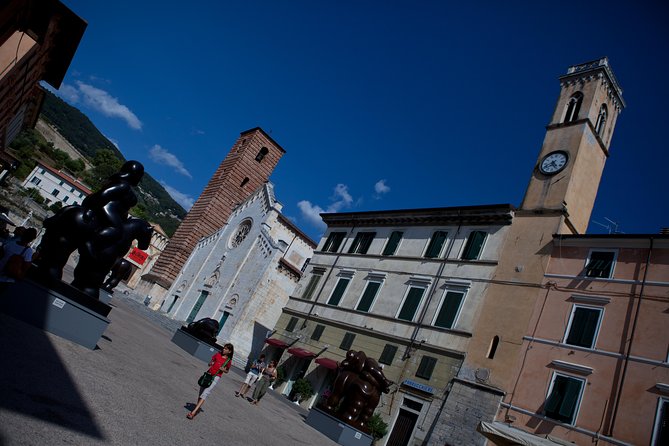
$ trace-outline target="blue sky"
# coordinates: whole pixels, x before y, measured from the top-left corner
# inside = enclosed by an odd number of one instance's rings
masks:
[[[320,211],[354,211],[510,203],[520,205],[559,92],[558,78],[572,65],[607,56],[623,89],[627,107],[619,118],[588,233],[607,233],[610,219],[625,233],[654,233],[669,225],[668,186],[669,147],[666,142],[669,96],[669,8],[662,2],[556,2],[338,1],[199,1],[194,2],[62,0],[89,25],[58,95],[87,114],[100,130],[130,159],[137,159],[186,209],[192,204],[241,132],[259,125],[287,150],[271,178],[284,213],[316,240],[325,228],[317,215]]]

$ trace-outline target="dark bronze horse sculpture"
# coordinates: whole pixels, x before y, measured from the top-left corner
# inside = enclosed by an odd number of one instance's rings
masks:
[[[124,164],[119,172],[111,176],[100,190],[90,195],[79,205],[65,207],[52,217],[45,221],[44,226],[46,230],[39,248],[40,257],[37,274],[44,281],[59,281],[62,277],[62,271],[70,255],[77,248],[81,257],[75,269],[73,285],[92,297],[97,298],[104,279],[116,261],[127,253],[132,244],[133,240],[137,240],[139,249],[148,249],[153,229],[146,221],[128,216],[128,211],[137,204],[137,198],[132,188],[138,185],[144,173],[144,167],[138,161],[129,161]]]

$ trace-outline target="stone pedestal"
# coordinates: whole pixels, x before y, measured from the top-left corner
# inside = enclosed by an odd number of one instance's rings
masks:
[[[181,328],[179,328],[173,336],[172,341],[174,343],[195,357],[207,363],[209,363],[213,355],[218,351],[223,350],[219,348],[206,343],[188,333]]]
[[[107,291],[103,289],[99,289],[99,300],[104,303],[109,305],[111,302],[112,294]]]
[[[373,437],[354,428],[344,423],[340,420],[317,408],[312,408],[307,416],[306,423],[325,435],[332,440],[343,446],[370,446],[373,441]]]
[[[0,311],[22,321],[93,350],[110,322],[107,316],[111,310],[110,306],[82,293],[67,284],[61,282],[53,287],[48,288],[31,280],[24,280],[6,284],[0,293]]]

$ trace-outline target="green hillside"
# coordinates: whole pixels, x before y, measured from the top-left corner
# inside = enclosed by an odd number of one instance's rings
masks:
[[[89,159],[95,164],[99,164],[100,159],[108,158],[110,154],[121,162],[127,161],[122,153],[98,130],[88,117],[76,108],[71,106],[56,96],[47,91],[42,110],[41,117],[57,128],[60,134],[65,138],[83,155]],[[147,172],[144,176],[138,188],[138,206],[131,212],[137,216],[159,224],[164,230],[168,236],[172,235],[186,214],[182,206],[177,203],[155,179]],[[89,173],[87,179],[94,191],[99,185],[101,178],[96,178]],[[115,165],[113,158],[108,165]]]

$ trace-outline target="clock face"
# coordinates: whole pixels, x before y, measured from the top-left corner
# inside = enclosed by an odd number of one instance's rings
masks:
[[[539,170],[543,173],[548,175],[552,175],[557,173],[561,171],[566,167],[568,159],[568,154],[563,151],[556,151],[550,153],[543,158],[539,166]]]

